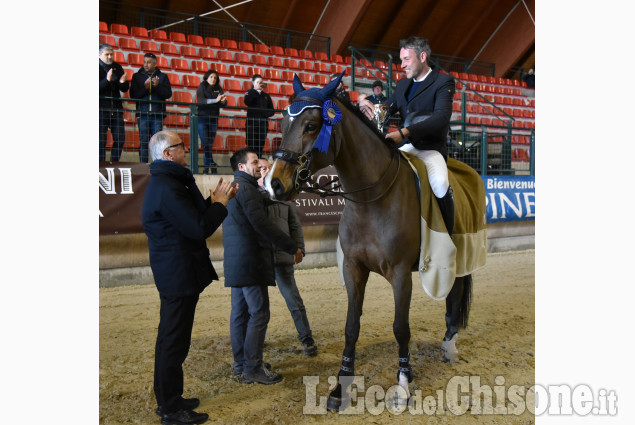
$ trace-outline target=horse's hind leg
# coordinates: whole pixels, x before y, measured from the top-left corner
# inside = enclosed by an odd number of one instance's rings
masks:
[[[343,353],[341,366],[338,375],[338,384],[334,390],[330,393],[327,402],[327,409],[331,411],[335,411],[346,408],[348,404],[347,394],[343,394],[342,384],[345,388],[352,383],[354,375],[355,346],[359,336],[360,328],[360,321],[366,285],[370,272],[348,263],[344,265],[343,273],[345,281],[348,298],[348,304],[347,319],[345,329],[345,347]]]
[[[472,289],[472,278],[470,274],[466,276],[456,278],[452,289],[446,299],[446,332],[441,346],[443,351],[444,360],[450,362],[458,362],[458,350],[456,347],[459,329],[467,327],[471,301]]]

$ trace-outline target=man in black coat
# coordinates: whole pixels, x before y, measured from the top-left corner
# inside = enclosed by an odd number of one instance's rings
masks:
[[[130,92],[131,99],[141,99],[146,101],[137,101],[138,119],[140,146],[140,162],[148,162],[148,143],[151,136],[163,129],[163,121],[166,108],[165,103],[152,103],[147,101],[165,101],[172,96],[172,89],[168,76],[162,72],[157,66],[157,59],[155,55],[147,52],[144,56],[144,64],[132,77]]]
[[[99,99],[99,161],[105,161],[106,154],[107,132],[109,128],[113,139],[110,161],[115,162],[119,161],[122,149],[125,142],[125,130],[123,116],[123,107],[119,92],[127,92],[130,86],[127,75],[120,64],[114,62],[113,57],[114,55],[112,46],[105,43],[99,45],[99,95],[113,99]]]
[[[245,93],[244,101],[247,106],[246,140],[247,146],[253,149],[260,155],[264,146],[268,129],[268,118],[274,115],[273,104],[270,96],[263,90],[266,86],[261,75],[255,73],[252,77],[252,88]]]
[[[208,415],[192,411],[200,404],[197,398],[183,399],[183,374],[182,365],[187,356],[189,349],[196,305],[200,294],[208,284],[219,279],[210,260],[205,239],[212,235],[227,216],[226,203],[235,196],[236,190],[229,182],[221,181],[207,199],[203,198],[187,165],[184,144],[174,132],[162,131],[152,136],[149,146],[153,161],[150,167],[151,177],[145,192],[142,210],[142,222],[148,241],[151,268],[160,297],[160,319],[155,350],[154,390],[158,405],[157,414],[162,417],[162,424],[199,424],[208,420]]]
[[[231,301],[230,332],[234,361],[233,365],[234,375],[241,376],[241,381],[247,383],[258,382],[264,384],[273,384],[282,380],[282,375],[270,371],[263,362],[263,351],[266,332],[270,316],[268,286],[275,285],[272,244],[297,258],[302,258],[302,251],[291,237],[278,228],[276,224],[268,217],[266,208],[269,198],[260,191],[257,180],[260,176],[258,156],[253,148],[244,148],[235,152],[229,160],[234,171],[234,182],[239,184],[240,189],[235,197],[227,204],[228,216],[223,225],[224,264],[225,286],[231,288]]]
[[[431,53],[427,39],[413,36],[400,41],[400,58],[407,77],[398,81],[394,94],[382,103],[389,106],[389,115],[398,111],[404,121],[403,127],[385,136],[400,145],[399,149],[414,154],[425,163],[431,188],[439,204],[448,233],[452,235],[454,224],[454,201],[447,170],[447,139],[452,111],[452,103],[455,90],[454,80],[450,75],[431,68],[428,63]],[[369,119],[373,119],[373,105],[367,100],[362,100],[359,107]]]

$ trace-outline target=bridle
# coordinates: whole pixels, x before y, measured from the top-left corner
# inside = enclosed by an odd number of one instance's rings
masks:
[[[313,153],[318,149],[314,148],[317,138],[311,145],[309,150],[302,154],[285,149],[279,148],[274,152],[273,156],[274,160],[279,159],[291,164],[297,164],[297,167],[292,176],[292,182],[296,190],[320,195],[321,197],[336,196],[341,196],[350,202],[365,204],[374,202],[385,196],[390,190],[394,184],[399,174],[401,163],[397,150],[391,150],[391,162],[377,182],[362,188],[346,192],[336,191],[341,185],[337,176],[321,185],[313,180],[310,168],[311,162],[313,158]],[[377,196],[369,200],[363,201],[353,199],[349,195],[370,190],[383,183],[387,178],[396,161],[397,169],[392,180],[386,189]],[[314,99],[306,97],[296,97],[293,102],[307,101],[321,107],[321,103]],[[329,146],[337,141],[334,137],[335,131],[333,131],[329,142]],[[334,148],[335,154],[336,158],[338,149]],[[333,183],[338,184],[329,188]]]

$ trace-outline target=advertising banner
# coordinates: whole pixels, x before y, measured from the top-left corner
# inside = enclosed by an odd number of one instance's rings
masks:
[[[104,162],[100,164],[99,181],[99,198],[100,234],[142,233],[141,214],[144,192],[150,177],[148,164],[132,163],[118,163],[114,164]],[[533,176],[482,176],[486,190],[487,218],[488,223],[530,220],[535,220],[535,193]],[[347,201],[341,196],[320,197],[320,195],[302,192],[292,201],[303,226],[338,224]],[[318,171],[312,178],[319,184],[325,184],[337,176],[335,168],[331,166]],[[337,183],[329,183],[326,188],[337,191]]]

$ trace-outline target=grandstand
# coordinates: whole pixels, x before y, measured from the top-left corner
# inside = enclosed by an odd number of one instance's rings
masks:
[[[320,50],[300,49],[284,45],[253,43],[238,39],[209,36],[172,30],[179,27],[155,29],[115,22],[99,21],[99,42],[113,45],[116,61],[122,65],[130,77],[142,66],[144,53],[151,52],[157,55],[159,68],[170,78],[173,94],[168,104],[164,128],[178,132],[188,149],[196,149],[201,156],[191,155],[191,167],[195,173],[203,159],[201,148],[193,122],[196,118],[196,90],[206,70],[214,69],[219,73],[222,86],[228,98],[228,105],[221,109],[218,132],[213,149],[220,166],[228,166],[227,154],[244,145],[246,109],[243,99],[245,91],[251,87],[251,76],[258,73],[269,83],[266,91],[270,94],[277,112],[270,120],[265,153],[272,153],[281,141],[279,124],[291,93],[293,75],[297,74],[306,87],[324,86],[332,74],[346,71],[344,82],[354,103],[361,94],[370,94],[373,81],[378,79],[384,82],[388,95],[395,83],[405,75],[397,63],[392,62],[390,52],[372,51],[350,47],[347,55],[333,54]],[[515,79],[452,70],[445,58],[433,56],[432,60],[456,78],[451,131],[451,155],[468,163],[483,174],[533,174],[532,146],[535,141],[535,109],[534,90],[527,87],[525,82]],[[124,93],[126,140],[122,160],[138,161],[139,138],[135,122],[135,103]],[[107,149],[113,145],[109,131]],[[483,146],[487,146],[487,154],[480,153]]]

